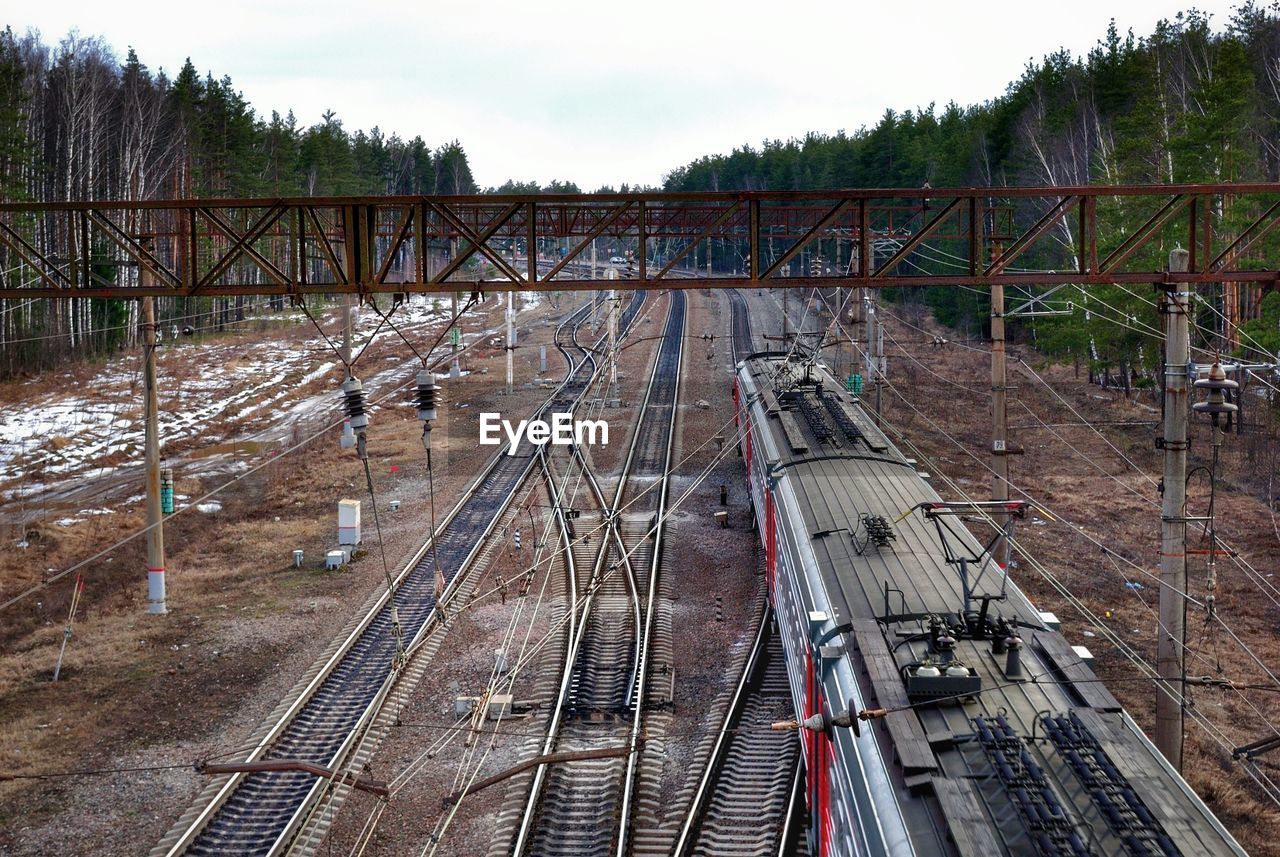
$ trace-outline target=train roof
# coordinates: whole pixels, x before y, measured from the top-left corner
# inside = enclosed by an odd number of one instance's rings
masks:
[[[770,482],[795,512],[786,525],[811,546],[813,566],[832,614],[812,643],[824,657],[849,657],[867,708],[903,709],[876,721],[875,735],[894,765],[905,822],[920,853],[999,854],[1243,854],[1241,847],[1157,751],[1091,671],[1086,652],[1066,642],[1051,614],[1042,614],[995,563],[963,521],[966,509],[945,503],[917,468],[876,425],[873,416],[822,367],[774,351],[749,355],[738,367],[739,388],[757,423]],[[956,634],[947,656],[981,680],[981,691],[930,705],[927,688],[910,675],[919,665],[939,662],[928,616],[943,616],[944,626],[975,631]],[[1021,641],[1022,677],[1006,673],[1007,653],[994,654],[992,625],[998,615]],[[969,583],[969,610],[965,610],[960,557]],[[990,526],[977,527],[984,539],[996,535]],[[1032,519],[1035,510],[1017,510]]]

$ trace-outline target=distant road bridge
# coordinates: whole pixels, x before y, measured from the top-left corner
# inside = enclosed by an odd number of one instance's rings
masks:
[[[0,203],[0,299],[98,297],[433,293],[502,288],[510,281],[525,289],[555,290],[608,288],[1055,285],[1164,282],[1274,284],[1280,276],[1280,183],[1138,186],[849,189],[800,192],[752,192],[231,199]],[[1191,250],[1187,273],[1165,274],[1168,251],[1177,245]]]

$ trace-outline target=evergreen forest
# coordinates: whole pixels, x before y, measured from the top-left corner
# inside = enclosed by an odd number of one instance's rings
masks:
[[[1021,185],[1145,184],[1280,181],[1280,2],[1266,7],[1248,0],[1222,22],[1192,10],[1161,21],[1150,34],[1123,33],[1101,21],[1097,45],[1081,57],[1062,50],[1028,64],[1003,92],[978,105],[896,105],[870,127],[743,146],[727,154],[706,155],[670,171],[663,184],[670,191],[797,190],[843,187],[908,188]],[[54,45],[6,29],[0,36],[0,199],[17,200],[463,193],[478,192],[463,145],[442,128],[438,140],[406,139],[378,128],[350,131],[332,109],[309,125],[288,112],[258,113],[227,77],[199,71],[190,60],[172,76],[149,68],[131,48],[121,60],[103,40],[72,33]],[[1014,321],[1010,330],[1052,356],[1088,365],[1090,374],[1128,386],[1149,379],[1157,358],[1146,333],[1158,325],[1150,295],[1126,286],[1064,289],[1045,305],[1063,313]],[[37,370],[67,358],[112,352],[136,336],[134,308],[119,301],[83,300],[68,302],[18,302],[0,312],[0,377]],[[1226,288],[1205,292],[1197,320],[1200,346],[1272,361],[1280,345],[1280,296],[1264,287],[1233,283],[1230,320],[1224,312]],[[989,311],[985,293],[973,289],[890,290],[887,299],[928,305],[943,322],[980,336]],[[159,301],[161,323],[198,315],[216,328],[245,319],[246,299]],[[1228,236],[1274,200],[1245,198],[1234,210],[1213,211],[1215,231]],[[1055,249],[1027,256],[1026,264],[1050,269],[1070,261],[1070,224],[1064,224]],[[956,264],[945,246],[933,245],[912,255],[911,264],[934,273]],[[577,192],[576,184],[510,181],[488,193]],[[1104,211],[1108,223],[1133,226],[1147,211]],[[741,264],[723,247],[716,266]],[[1150,249],[1153,271],[1170,246]],[[1255,252],[1279,254],[1273,240]]]

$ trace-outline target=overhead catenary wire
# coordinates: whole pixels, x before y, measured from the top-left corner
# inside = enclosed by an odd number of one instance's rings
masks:
[[[1150,681],[1151,680],[1156,680],[1159,678],[1157,677],[1148,677]],[[1220,738],[1220,743],[1224,744],[1225,747],[1225,742],[1222,742]],[[1250,776],[1253,776],[1252,772]]]
[[[409,765],[393,783],[396,791],[411,779],[443,745],[437,742]],[[541,549],[548,544],[546,535],[552,523],[549,516],[544,532],[544,538],[535,540],[535,561],[528,573],[532,573],[543,563],[540,557]],[[519,614],[523,607],[523,602],[518,602],[518,606],[507,629],[503,634],[504,648],[510,645],[518,625]],[[482,699],[489,697],[495,690],[498,679],[495,660],[494,668],[491,668],[488,686],[482,695]],[[529,634],[532,630],[532,623],[539,608],[549,580],[548,576],[535,602],[534,615],[530,621],[529,632],[526,632],[524,645],[527,646]],[[520,670],[524,659],[522,657],[515,668],[511,670],[505,680],[508,687],[513,683]],[[470,747],[462,760],[464,767],[472,756]],[[603,384],[603,376],[597,373],[592,382],[598,384]],[[446,736],[443,740],[446,744],[454,736]],[[376,819],[371,819],[365,823],[376,825]],[[455,780],[462,775],[463,768],[460,768]],[[459,718],[458,723],[462,724],[467,717]],[[581,471],[578,478],[580,482],[585,471]],[[556,502],[563,502],[563,493]],[[594,402],[602,408],[603,402]],[[487,757],[488,749],[481,761]],[[479,710],[483,712],[484,706],[480,706]],[[437,619],[443,621],[442,615]],[[550,568],[550,559],[547,566]]]
[[[1153,486],[1158,486],[1159,482],[1139,466],[1107,437],[1096,425],[1089,421],[1024,359],[1019,358],[1018,362],[1021,368],[1028,373],[1079,419],[1083,425],[1092,431],[1123,461],[1135,472]],[[1239,552],[1234,550],[1220,537],[1219,541],[1228,552],[1229,558],[1260,588],[1271,591],[1266,593],[1268,598],[1274,601],[1280,594],[1280,589],[1265,579]],[[887,312],[899,322],[923,332],[923,329],[914,326],[902,319]],[[1112,475],[1108,475],[1131,492],[1135,490]],[[1157,505],[1154,500],[1146,498],[1152,505]],[[1263,380],[1264,385],[1272,386]],[[1254,373],[1255,378],[1262,379]]]
[[[330,786],[327,790],[327,799],[319,812],[320,819],[319,823],[324,824],[330,812],[334,808],[337,795],[337,790]],[[444,623],[445,617],[443,611],[443,604],[437,602],[436,606],[436,619],[438,623]],[[428,407],[426,411],[421,410],[430,403],[419,398],[420,414],[424,416],[430,413],[432,409]],[[430,749],[423,755],[427,758],[431,758],[434,754],[434,749],[442,745],[437,745]],[[428,634],[420,634],[418,642],[419,645],[425,643],[428,638]],[[451,735],[446,735],[440,740],[446,745],[451,739]],[[371,820],[366,822],[367,827],[371,822],[376,828],[376,822],[371,815]],[[408,657],[412,655],[413,651],[410,651],[405,658],[406,662]],[[312,818],[316,817],[313,811]]]
[[[1062,520],[1076,533],[1092,543],[1105,553],[1119,560],[1163,588],[1170,590],[1198,608],[1205,609],[1205,603],[1184,590],[1180,590],[1107,546],[1053,507],[1032,495],[1020,486],[1010,482],[1011,489]],[[932,428],[959,448],[986,470],[994,472],[987,463],[971,451],[962,443],[926,414],[921,411],[890,382],[889,388],[918,415],[930,423]],[[1237,637],[1233,631],[1218,614],[1217,619],[1231,636],[1237,640],[1244,650],[1266,674],[1280,685],[1280,681],[1255,652]]]
[[[495,692],[500,684],[509,689],[530,660],[526,655],[533,622],[550,578],[548,573],[535,605],[535,614],[531,620],[515,664],[505,676],[499,677],[496,667],[491,670],[490,680],[480,697],[482,701]],[[475,745],[470,745],[464,752],[454,779],[454,790],[458,791],[465,781],[465,786],[461,790],[464,794],[474,781],[494,746],[491,742],[475,764],[469,776],[464,773],[475,757]],[[456,802],[438,819],[430,839],[422,853],[434,853],[461,806]],[[575,460],[579,466],[574,488],[575,496],[587,473],[586,461],[580,447],[575,447],[570,459],[571,470]],[[543,531],[543,538],[536,540],[534,563],[527,572],[532,573],[541,563],[539,557],[541,551],[549,542],[548,537],[554,518],[548,515]],[[564,617],[570,626],[570,640],[574,637],[573,627],[578,611],[576,590],[573,594],[574,603]],[[610,531],[603,536],[606,544],[611,533],[617,540],[616,526],[612,523],[614,519],[610,517],[602,524]],[[538,452],[548,479],[553,482],[545,448]],[[517,623],[518,616],[514,614],[503,641],[508,645]],[[560,622],[536,645],[538,649],[566,623]],[[592,383],[604,385],[604,374],[598,374],[593,377]],[[571,473],[560,488],[559,497],[567,490],[569,479],[574,479]],[[628,563],[629,552],[624,552],[623,561],[612,568],[617,569]],[[593,406],[604,406],[598,396],[588,408],[589,414]],[[553,495],[554,502],[558,505],[563,501]],[[600,501],[607,510],[607,505],[601,496]],[[561,551],[573,550],[571,545]],[[617,546],[622,547],[620,540]]]
[[[434,395],[424,390],[423,374],[432,371],[430,367],[418,373],[416,378],[419,388],[417,404],[419,417],[423,420],[423,443],[426,451],[429,486],[430,523],[432,535],[429,545],[432,555],[436,585],[434,610],[438,622],[444,624],[448,620],[442,600],[445,588],[444,580],[438,557],[438,541],[435,522],[433,469],[431,462],[431,423],[435,416]],[[371,498],[374,504],[375,527],[378,527],[380,548],[383,552],[383,564],[391,613],[391,626],[396,648],[391,675],[386,681],[393,682],[397,673],[406,666],[412,653],[406,650],[403,644],[395,599],[396,587],[387,566],[371,479],[366,450],[366,438],[363,430],[357,437],[357,450],[364,463]],[[319,812],[320,824],[324,824],[335,807],[338,791],[335,783],[331,782],[326,788],[327,798]],[[457,313],[429,351],[433,351],[452,327],[473,303],[474,299]],[[367,835],[371,836],[382,813],[376,810],[366,822]],[[451,735],[445,735],[441,740],[442,744],[432,746],[424,755],[429,759],[440,746],[448,745]],[[419,637],[419,644],[425,643],[426,639],[425,635]]]
[[[589,588],[587,596],[589,596],[601,588],[616,574],[622,572],[622,569],[630,568],[630,560],[632,555],[643,546],[645,539],[641,539],[635,546],[632,546],[630,550],[625,549],[615,527],[610,524],[605,524],[609,531],[604,537],[605,541],[612,534],[618,547],[622,552],[620,558],[601,576],[595,579]],[[513,681],[520,670],[530,663],[531,659],[548,641],[552,639],[567,622],[572,622],[573,614],[576,611],[570,611],[570,613],[553,625],[536,644],[533,652],[526,656],[522,655],[506,679],[509,684]],[[458,810],[459,806],[455,803],[436,825],[433,836],[422,854],[433,853],[438,846],[445,830],[447,830]],[[480,770],[480,764],[482,764],[492,749],[492,743],[472,772],[470,778],[467,779],[467,788],[474,781]],[[659,521],[655,522],[649,531],[650,535],[665,524],[669,516],[669,512],[661,516]],[[717,460],[722,459],[725,452],[727,451],[722,448],[708,467],[712,468]],[[671,473],[676,471],[677,466],[668,467],[664,473],[664,477],[671,475]],[[695,481],[695,487],[710,472],[710,468],[706,472]],[[456,789],[462,782],[461,778],[457,778],[453,785]],[[585,462],[579,462],[584,466],[580,470],[580,475],[585,475]],[[661,484],[663,480],[656,480],[650,487],[651,488]],[[633,746],[631,753],[639,752],[639,746]],[[492,692],[492,687],[486,689],[485,693]],[[684,500],[689,494],[685,494],[680,500]],[[462,763],[465,767],[467,759],[463,759]],[[667,510],[675,508],[674,504]],[[462,774],[462,766],[458,774]],[[692,490],[692,485],[690,489],[690,495]],[[632,499],[633,504],[636,499]]]
[[[1154,487],[1159,485],[1158,481],[1139,466],[1099,429],[1089,421],[1030,365],[1025,359],[1019,359],[1018,363],[1023,371],[1028,373],[1045,388],[1088,428],[1096,434],[1130,468]],[[1236,551],[1231,548],[1222,538],[1218,540],[1228,552],[1229,557],[1256,585],[1265,590],[1264,594],[1274,602],[1280,594],[1280,589],[1268,581]],[[1125,486],[1127,490],[1137,493],[1133,488],[1112,475],[1107,474],[1118,483]],[[1158,505],[1153,499],[1144,498],[1153,505]]]
[[[706,479],[714,469],[728,454],[733,446],[726,446],[718,451],[700,474],[698,474],[683,494],[672,503],[668,504],[668,510],[655,525],[662,526],[671,515],[675,513]],[[526,666],[541,649],[559,630],[570,619],[566,616],[554,624],[542,637],[525,656],[521,657],[510,670],[513,676]],[[592,583],[589,592],[600,588],[624,566],[622,560],[628,560],[643,544],[643,539],[630,549],[625,551],[619,561]],[[709,437],[693,452],[686,456],[685,461],[697,454],[712,441]],[[667,472],[675,472],[684,461],[673,465]],[[725,422],[725,427],[734,422],[732,418]],[[592,532],[598,531],[606,525],[601,525]]]
[[[1043,578],[1109,642],[1144,674],[1162,685],[1166,693],[1185,705],[1188,715],[1202,726],[1206,734],[1230,755],[1233,748],[1225,733],[1190,703],[1181,692],[1162,679],[1148,662],[1121,638],[1056,576],[1040,563],[1014,537],[1010,540],[1037,573]],[[1276,803],[1280,805],[1280,788],[1263,774],[1245,767],[1246,773],[1258,783]],[[886,422],[892,432],[922,460],[930,460],[900,429]],[[967,492],[947,476],[944,470],[937,470],[955,495],[971,502]],[[991,527],[1000,527],[996,520],[979,505],[975,512]]]
[[[1098,545],[1113,562],[1118,559],[1164,586],[1160,579],[1121,555],[1107,548],[1070,520],[1033,497],[1019,486],[1010,483],[1011,488],[1062,519],[1066,524],[1079,534]],[[1236,633],[1218,612],[1213,612],[1206,615],[1215,620],[1260,669],[1280,687],[1280,681],[1261,659]],[[990,472],[991,468],[935,422],[913,405],[904,395],[891,384],[890,389],[914,411],[930,423],[933,428],[985,468]],[[1237,689],[1236,691],[1255,712],[1261,721],[1279,735],[1280,729],[1260,710]],[[1189,602],[1204,608],[1203,603],[1184,592],[1178,592]],[[1185,650],[1189,650],[1185,641],[1177,641],[1178,645]],[[911,443],[899,430],[895,430],[905,443]],[[954,486],[950,479],[943,473],[944,479]],[[955,490],[967,497],[962,490],[955,486]],[[984,513],[984,517],[991,517]]]
[[[1264,673],[1280,686],[1280,681],[1260,658],[1227,624],[1220,614],[1213,611],[1207,611],[1207,617],[1206,621],[1214,620],[1226,630],[1227,634],[1233,638],[1242,649],[1255,663]],[[1083,529],[1074,524],[1068,519],[1060,513],[1055,513],[1070,527],[1096,544],[1110,560],[1114,565],[1117,559],[1119,559],[1129,566],[1155,580],[1162,585],[1165,585],[1159,578],[1151,574],[1125,557],[1106,547],[1083,531]],[[890,383],[890,389],[910,407],[918,414],[928,421],[933,427],[959,447],[968,455],[989,471],[994,472],[988,464],[980,459],[965,447],[960,442],[950,435],[927,416],[921,412],[895,388]],[[1257,708],[1252,702],[1246,699],[1246,703],[1250,705],[1264,722],[1271,726],[1273,730],[1277,729]],[[1012,486],[1029,499],[1039,503],[1026,492],[1017,486]],[[1121,454],[1122,458],[1128,463],[1136,469],[1138,468],[1131,460]],[[1199,604],[1196,600],[1185,593],[1180,593],[1191,602]],[[1189,651],[1185,641],[1178,641],[1178,645],[1185,650]],[[1110,446],[1110,443],[1101,432],[1094,428],[1094,429]],[[1200,652],[1191,652],[1194,656],[1199,657]],[[1140,599],[1145,607],[1146,603],[1144,599]],[[1039,379],[1042,383],[1046,383],[1043,379]],[[1063,404],[1070,404],[1063,400]],[[1052,391],[1052,387],[1048,388]]]
[[[1160,583],[1159,577],[1148,571],[1127,558],[1115,552],[1088,534],[1080,527],[1072,523],[1068,517],[1051,508],[1011,483],[1012,486],[1030,500],[1060,518],[1071,527],[1080,535],[1092,542],[1104,552],[1116,557],[1136,571]],[[962,443],[946,432],[935,422],[917,408],[890,382],[885,381],[891,391],[901,399],[936,430],[949,439],[987,470],[991,470],[990,466],[984,462],[967,449]],[[1179,594],[1195,603],[1195,599],[1186,592],[1178,591]],[[903,321],[890,313],[886,313],[897,320]],[[862,353],[860,347],[858,352]],[[1169,585],[1161,583],[1161,585]],[[924,330],[919,328],[915,329]]]

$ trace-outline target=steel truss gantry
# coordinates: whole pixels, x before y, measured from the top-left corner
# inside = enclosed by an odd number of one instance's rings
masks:
[[[1280,274],[1280,183],[1146,186],[1022,187],[827,190],[806,192],[747,192],[42,202],[0,204],[0,299],[30,298],[415,293],[447,293],[488,288],[565,289],[702,287],[961,286],[1138,283],[1275,283]],[[1192,258],[1187,273],[1167,274],[1162,264],[1173,246],[1187,247]],[[589,260],[593,244],[626,263],[594,266]]]

